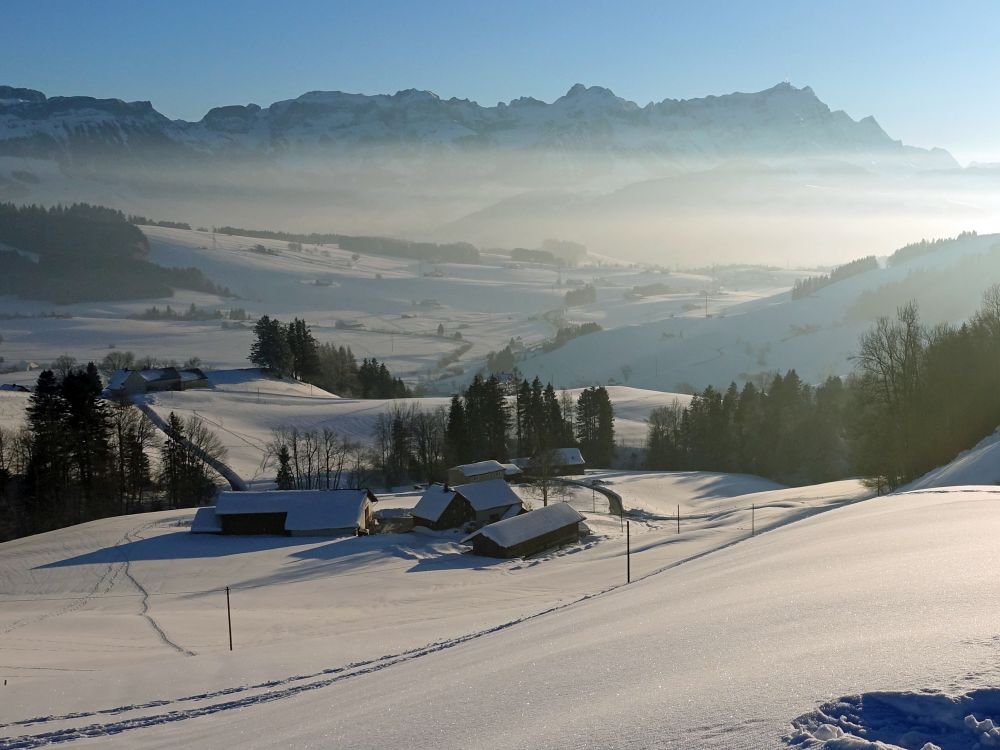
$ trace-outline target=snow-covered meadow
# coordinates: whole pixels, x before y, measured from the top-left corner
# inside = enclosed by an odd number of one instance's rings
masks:
[[[130,747],[217,746],[234,738],[249,748],[352,746],[363,747],[800,747],[974,747],[999,717],[994,687],[999,676],[994,608],[999,604],[996,490],[982,486],[911,492],[873,499],[857,482],[767,492],[749,478],[607,474],[630,507],[629,486],[644,503],[656,481],[664,487],[662,502],[706,512],[703,520],[685,520],[679,536],[668,519],[631,520],[633,583],[624,586],[624,541],[617,518],[590,514],[593,535],[576,546],[528,560],[498,561],[464,555],[448,535],[388,535],[338,540],[198,537],[185,533],[189,510],[111,519],[0,545],[0,640],[7,683],[0,709],[1,747],[40,747],[55,742]],[[235,652],[228,653],[223,586],[232,586]],[[758,506],[757,536],[749,537],[748,513],[732,509],[752,501]]]
[[[249,327],[223,326],[219,320],[139,320],[132,317],[153,306],[183,311],[191,304],[210,309],[245,308],[250,315],[268,314],[285,320],[305,318],[318,340],[351,347],[358,358],[376,357],[409,382],[450,394],[455,382],[438,380],[446,376],[467,381],[491,351],[500,350],[513,339],[520,348],[537,346],[555,335],[565,292],[591,282],[597,288],[598,303],[566,309],[564,319],[575,324],[592,321],[610,329],[699,313],[705,302],[704,292],[718,285],[710,276],[635,268],[623,263],[595,265],[561,271],[535,264],[512,263],[508,257],[483,253],[480,265],[424,262],[349,252],[333,246],[305,245],[299,250],[282,241],[158,227],[142,227],[150,241],[150,260],[166,266],[195,266],[239,296],[235,300],[179,290],[172,298],[59,306],[0,296],[0,354],[7,363],[33,363],[43,366],[65,352],[82,361],[98,361],[113,349],[180,362],[198,356],[208,367],[246,367],[251,338]],[[804,271],[766,273],[745,291],[711,295],[711,312],[787,289]],[[666,283],[672,292],[638,299],[626,296],[634,286]],[[5,374],[0,381],[31,382],[38,373]],[[570,371],[563,376],[568,385],[589,385]]]

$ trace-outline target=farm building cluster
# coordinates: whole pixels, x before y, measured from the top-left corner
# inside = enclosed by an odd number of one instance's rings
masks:
[[[151,392],[176,391],[210,387],[209,381],[205,373],[199,368],[188,368],[165,367],[136,370],[127,369],[115,371],[112,375],[106,389],[109,398],[124,398]]]
[[[484,461],[450,468],[448,477],[458,483],[429,484],[410,513],[413,526],[435,531],[458,530],[466,532],[461,542],[471,547],[474,554],[502,558],[527,556],[548,548],[574,542],[586,531],[583,516],[567,504],[557,503],[535,510],[529,510],[508,482],[522,475],[522,469],[515,464],[502,464],[496,461]],[[379,525],[375,511],[378,498],[368,489],[333,489],[325,490],[220,491],[214,506],[198,508],[190,532],[198,534],[316,536],[359,536],[374,533]]]

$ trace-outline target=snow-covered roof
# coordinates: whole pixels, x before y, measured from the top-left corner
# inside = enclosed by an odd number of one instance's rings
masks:
[[[144,369],[137,372],[148,382],[179,379],[180,375],[176,368],[172,367],[152,369]]]
[[[137,371],[126,369],[121,369],[115,371],[109,380],[107,387],[108,390],[121,390],[130,376],[135,375],[141,377],[143,376]]]
[[[499,471],[504,472],[504,466],[496,460],[487,460],[453,467],[467,478]]]
[[[444,486],[439,484],[433,484],[428,486],[412,511],[413,516],[434,522],[438,520],[456,494],[454,490],[445,490]]]
[[[454,488],[457,492],[467,499],[471,506],[478,512],[494,508],[521,504],[521,500],[504,479],[492,479],[484,481],[460,485]]]
[[[555,503],[550,505],[487,525],[462,540],[463,543],[469,543],[475,536],[482,535],[504,548],[508,548],[545,534],[584,520],[584,517],[567,503]]]
[[[225,491],[220,493],[216,505],[216,514],[220,516],[265,513],[286,513],[285,530],[289,532],[330,529],[350,529],[363,525],[366,500],[370,495],[368,490],[341,490],[303,490],[239,492]]]
[[[504,468],[505,476],[511,476],[523,473],[520,467],[513,463],[504,463],[500,465]]]
[[[179,371],[180,376],[182,381],[190,381],[207,379],[205,374],[200,368],[187,368]]]
[[[579,448],[558,448],[556,452],[559,463],[565,466],[582,465],[585,461]]]
[[[585,460],[579,448],[559,448],[553,450],[553,464],[561,466],[574,466],[585,465]],[[522,469],[530,468],[534,459],[531,457],[513,458],[513,464]]]
[[[214,505],[198,508],[191,524],[191,533],[221,533],[221,527]]]

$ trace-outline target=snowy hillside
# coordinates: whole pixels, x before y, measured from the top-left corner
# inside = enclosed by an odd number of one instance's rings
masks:
[[[972,448],[962,453],[949,463],[933,470],[906,486],[904,490],[924,490],[939,487],[970,485],[1000,485],[1000,430],[986,437]]]
[[[0,712],[6,748],[93,741],[111,747],[218,746],[239,735],[241,746],[461,747],[840,747],[971,747],[1000,715],[988,689],[999,677],[992,610],[998,603],[995,492],[985,487],[886,496],[825,512],[747,539],[718,530],[712,540],[652,531],[632,541],[655,541],[633,556],[634,583],[621,587],[621,540],[613,529],[578,552],[522,562],[495,563],[450,556],[447,541],[420,543],[390,537],[336,541],[200,539],[167,524],[180,513],[145,518],[165,525],[136,529],[138,517],[111,520],[0,545],[4,599],[35,599],[35,604],[1,604],[8,679]],[[260,587],[233,590],[235,654],[226,652],[224,594],[167,594],[244,582]]]
[[[801,299],[794,300],[789,293],[743,302],[718,310],[714,305],[739,300],[740,290],[722,289],[708,295],[710,318],[700,308],[673,317],[653,319],[573,341],[556,351],[534,355],[518,365],[524,374],[569,385],[622,378],[622,367],[629,367],[631,386],[672,389],[686,382],[700,388],[749,379],[764,371],[795,369],[806,382],[818,383],[829,376],[849,373],[859,338],[877,315],[895,316],[896,307],[914,299],[920,303],[922,320],[930,326],[942,322],[962,323],[978,308],[982,293],[1000,275],[1000,235],[968,236],[946,243],[925,255],[837,282]],[[591,307],[597,320],[601,316],[599,303]],[[590,310],[585,308],[573,313],[582,316]],[[594,350],[601,351],[602,357],[592,357]]]
[[[273,439],[273,431],[280,428],[319,429],[327,426],[350,440],[366,443],[371,440],[376,419],[397,405],[413,403],[424,411],[448,407],[449,397],[411,399],[400,401],[372,399],[365,400],[341,398],[303,384],[289,384],[263,377],[252,371],[212,373],[213,389],[151,394],[144,398],[159,415],[165,418],[172,410],[183,417],[196,413],[220,437],[228,451],[227,464],[248,481],[273,478],[274,467],[266,464],[268,443]],[[617,439],[630,446],[640,446],[645,442],[648,413],[657,406],[686,405],[690,399],[687,395],[612,386],[608,392],[616,411],[615,427]],[[575,398],[579,397],[579,390],[568,392]]]
[[[87,724],[138,720],[137,727],[167,711],[186,711],[235,700],[234,706],[316,688],[342,672],[336,665],[364,662],[385,666],[428,652],[478,638],[565,608],[623,583],[624,539],[618,517],[587,513],[591,533],[580,544],[526,560],[501,561],[460,554],[456,534],[392,534],[348,539],[225,538],[190,535],[185,525],[193,511],[168,512],[116,518],[0,544],[0,644],[7,655],[0,673],[9,683],[0,706],[0,734],[10,737],[51,732]],[[738,488],[755,489],[754,482],[733,477],[727,484],[729,497],[708,494],[709,479],[694,493],[679,486],[669,495],[688,508],[723,502],[728,507],[688,520],[678,535],[671,520],[631,520],[632,574],[637,579],[748,538],[750,504],[740,502]],[[765,498],[758,494],[757,532],[782,524],[807,507],[816,513],[866,496],[856,484],[830,493],[820,488],[801,490],[795,512],[779,499],[764,518]],[[228,655],[223,590],[232,586],[234,635],[239,661]],[[412,497],[382,496],[379,506],[407,506]],[[54,670],[59,670],[60,698],[53,700]],[[131,706],[106,715],[103,710],[127,704]],[[105,688],[92,690],[97,679]]]
[[[251,315],[269,314],[286,321],[302,316],[320,341],[351,347],[358,359],[375,356],[410,383],[425,382],[428,388],[450,395],[453,385],[436,381],[451,374],[467,382],[489,352],[500,350],[514,338],[517,347],[536,347],[555,336],[566,291],[590,282],[597,287],[598,305],[568,310],[568,322],[596,322],[607,328],[666,318],[703,303],[702,291],[714,281],[703,274],[665,274],[644,268],[590,266],[564,270],[533,264],[512,263],[509,257],[484,254],[479,265],[419,262],[345,251],[335,246],[308,245],[292,250],[286,242],[158,227],[143,227],[150,241],[150,260],[166,266],[194,266],[239,296],[236,300],[180,291],[170,298],[120,303],[97,303],[60,306],[0,296],[0,313],[20,316],[0,319],[1,353],[7,363],[28,362],[46,364],[65,352],[82,361],[99,361],[113,348],[181,363],[196,355],[208,367],[246,367],[253,323],[223,326],[219,320],[141,320],[133,318],[152,306],[184,312],[191,303],[210,310],[242,307]],[[712,302],[713,311],[789,288],[804,272],[777,271],[752,275],[753,283],[742,292]],[[624,296],[633,286],[667,283],[672,293],[630,301]],[[0,381],[32,382],[38,374],[4,375]]]

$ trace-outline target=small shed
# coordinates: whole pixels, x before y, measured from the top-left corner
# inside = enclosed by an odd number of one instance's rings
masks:
[[[507,558],[528,556],[549,548],[577,541],[580,536],[580,525],[586,519],[567,503],[556,503],[545,507],[487,525],[463,539],[461,543],[471,545],[475,554],[490,557]]]
[[[338,489],[334,490],[303,490],[239,492],[225,491],[220,493],[215,508],[221,533],[246,535],[259,534],[306,536],[355,535],[369,533],[373,526],[373,506],[378,500],[368,489],[353,490]]]
[[[415,525],[439,530],[459,527],[467,523],[487,523],[524,512],[522,501],[502,478],[452,487],[448,485],[433,484],[428,487],[412,511]]]
[[[456,466],[449,469],[448,478],[449,484],[455,486],[474,482],[487,481],[494,479],[502,479],[505,475],[505,467],[496,460],[486,460],[478,462]]]

